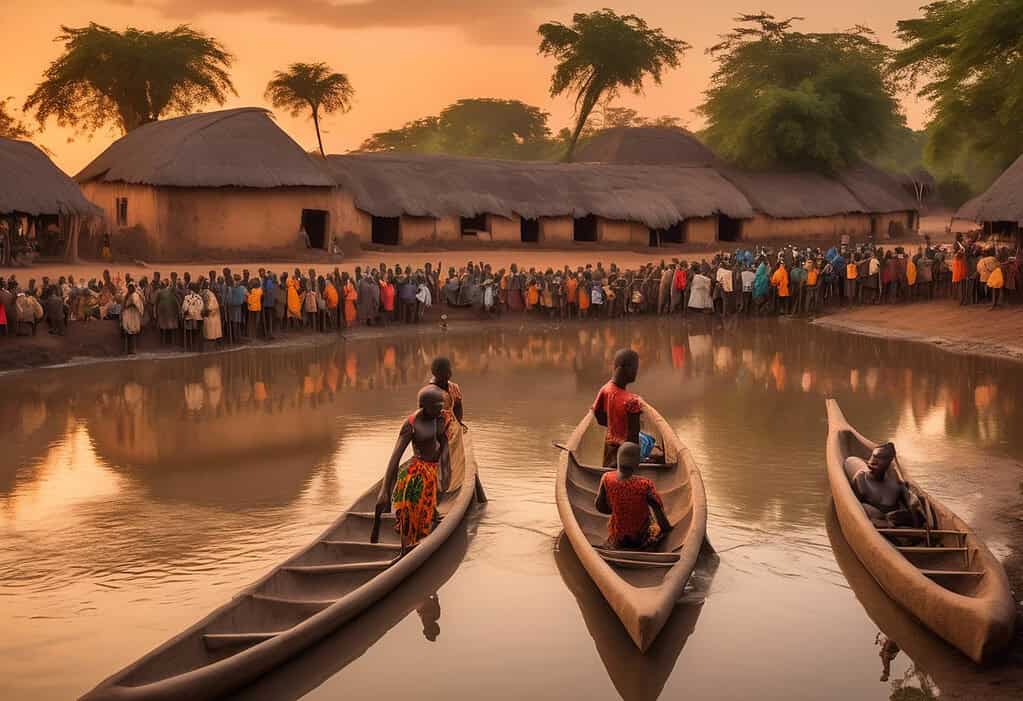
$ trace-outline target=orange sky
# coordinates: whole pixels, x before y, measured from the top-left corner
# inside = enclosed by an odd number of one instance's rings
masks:
[[[237,57],[231,73],[238,93],[225,106],[264,105],[263,91],[272,72],[294,61],[324,61],[349,76],[357,92],[352,112],[327,118],[323,138],[328,152],[343,152],[357,147],[368,135],[438,111],[457,99],[472,97],[517,98],[551,112],[550,126],[555,130],[570,123],[573,108],[569,98],[550,99],[548,89],[552,60],[537,56],[536,25],[549,20],[570,21],[572,13],[610,5],[619,13],[631,12],[693,45],[681,68],[668,74],[660,87],[649,85],[643,96],[624,96],[619,102],[648,116],[677,115],[695,129],[703,125],[691,111],[698,105],[714,66],[704,50],[731,27],[734,15],[763,8],[779,16],[805,16],[804,30],[830,31],[862,23],[873,28],[882,40],[891,43],[896,20],[917,15],[923,0],[829,3],[812,0],[687,2],[660,0],[638,0],[585,4],[569,0],[500,0],[492,3],[469,0],[115,0],[102,1],[10,0],[3,11],[5,31],[0,47],[0,65],[5,66],[0,98],[10,96],[19,108],[62,47],[52,41],[61,24],[80,26],[93,21],[116,28],[162,29],[186,22],[218,38]],[[118,135],[104,131],[90,137],[76,136],[52,123],[35,139],[50,150],[59,165],[74,175]],[[307,149],[316,146],[311,121],[278,113],[279,123]],[[910,126],[921,127],[927,107],[913,98],[903,101]]]

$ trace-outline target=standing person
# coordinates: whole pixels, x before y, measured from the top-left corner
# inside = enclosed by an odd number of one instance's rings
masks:
[[[712,282],[710,276],[710,270],[708,264],[704,262],[699,268],[695,262],[692,269],[694,274],[689,285],[691,289],[689,298],[688,307],[692,309],[699,310],[709,313],[713,311],[713,303],[711,295],[711,290]],[[613,466],[612,463],[606,466]]]
[[[640,419],[642,412],[642,399],[627,389],[628,385],[636,381],[639,368],[639,354],[630,349],[621,349],[615,353],[612,378],[599,391],[592,407],[593,412],[598,424],[606,428],[603,464],[606,468],[615,466],[619,446],[626,442],[640,443]]]
[[[414,323],[416,315],[417,297],[417,288],[412,278],[410,273],[405,273],[400,282],[398,292],[399,302],[401,310],[401,316],[402,322],[407,324]]]
[[[358,283],[358,319],[363,325],[372,326],[378,314],[380,296],[380,290],[379,283],[374,276],[375,270],[372,275],[368,273],[362,276]]]
[[[58,287],[54,285],[47,285],[43,287],[44,293],[44,312],[49,328],[49,333],[53,335],[64,336],[67,328],[66,319],[65,306]],[[44,277],[44,284],[47,282]]]
[[[963,238],[963,234],[960,232],[956,234],[953,244],[952,281],[952,292],[953,296],[962,299],[962,292],[963,284],[967,276],[966,251],[966,245]]]
[[[722,307],[721,312],[723,316],[727,315],[730,311],[732,295],[734,288],[732,270],[728,267],[728,263],[727,259],[723,258],[720,262],[715,276],[717,284],[720,290],[720,295],[722,302]]]
[[[685,312],[685,292],[688,280],[688,271],[685,262],[681,262],[675,266],[670,294],[670,311],[674,313],[680,310]]]
[[[133,284],[128,284],[127,293],[123,306],[120,323],[124,338],[124,352],[128,354],[135,354],[137,347],[137,336],[141,332],[145,305],[142,297]]]
[[[595,507],[600,513],[609,514],[607,545],[612,548],[647,548],[659,542],[672,527],[665,513],[662,501],[651,479],[634,475],[641,462],[641,450],[639,445],[633,442],[625,442],[618,449],[616,455],[617,470],[603,473],[595,501]]]
[[[417,279],[415,322],[418,323],[422,320],[426,312],[432,305],[432,297],[428,286],[426,285],[424,277],[418,274]]]
[[[9,327],[7,313],[7,306],[13,300],[13,296],[9,299],[10,294],[6,288],[6,281],[0,276],[0,331],[5,338],[9,335]]]
[[[789,275],[784,260],[780,256],[776,268],[772,276],[770,282],[776,293],[779,301],[779,311],[784,314],[788,312],[788,308],[790,295],[789,286]]]
[[[277,285],[269,271],[265,271],[262,284],[262,326],[264,338],[268,340],[272,340],[274,336],[273,330],[274,326],[275,309],[277,302]]]
[[[671,290],[674,274],[674,266],[669,267],[662,264],[659,283],[658,294],[658,302],[657,313],[662,315],[670,312],[670,304]]]
[[[249,283],[249,288],[246,300],[246,306],[248,313],[248,335],[253,339],[257,337],[259,330],[263,306],[262,305],[262,288],[259,278],[252,278]]]
[[[229,290],[230,297],[228,314],[231,333],[230,337],[234,343],[239,342],[244,334],[244,329],[247,310],[246,306],[248,293],[246,286],[239,275],[235,274]]]
[[[165,345],[174,343],[174,336],[178,326],[180,309],[177,297],[176,291],[171,288],[169,281],[164,279],[156,300],[156,311],[157,325],[160,331],[161,341]]]
[[[304,281],[305,288],[302,296],[303,302],[304,322],[304,326],[313,330],[317,330],[317,318],[319,309],[318,298],[318,293],[316,289],[316,282],[315,278],[310,278]]]
[[[420,390],[418,397],[419,409],[402,423],[397,441],[382,482],[376,505],[377,511],[384,512],[394,508],[397,531],[400,535],[403,549],[416,544],[431,533],[436,519],[436,507],[439,494],[448,490],[450,483],[450,456],[444,414],[444,393],[437,387],[429,385]],[[411,445],[414,457],[405,464],[400,464],[403,453]]]
[[[302,316],[302,302],[299,290],[300,273],[296,271],[297,272],[287,279],[287,312],[288,326],[293,329],[297,326],[301,326]]]
[[[203,337],[205,342],[215,342],[220,340],[223,335],[223,329],[220,304],[216,294],[208,285],[204,285],[201,295],[204,304]],[[264,313],[268,310],[264,306]],[[272,314],[272,307],[270,311]]]
[[[273,311],[276,323],[276,327],[281,334],[285,333],[287,329],[287,300],[288,296],[287,285],[287,274],[285,271],[279,279],[274,273],[273,275],[275,290]]]
[[[325,280],[323,294],[325,302],[327,319],[331,328],[339,327],[338,320],[338,311],[340,303],[340,296],[332,278],[333,276],[329,274]]]
[[[566,265],[564,288],[567,307],[567,318],[578,317],[579,302],[578,293],[579,280],[568,270]]]
[[[461,473],[453,474],[456,469],[460,471],[464,469],[464,446],[462,440],[464,411],[463,396],[460,386],[451,380],[453,373],[451,361],[445,357],[436,357],[431,364],[431,371],[432,375],[429,384],[438,388],[443,393],[444,401],[444,417],[449,448],[450,465],[452,466],[452,482],[461,482]]]
[[[577,291],[579,315],[580,318],[587,318],[589,314],[589,310],[591,303],[591,281],[588,273],[580,273],[578,276],[578,284]]]
[[[181,307],[183,335],[183,346],[185,351],[194,351],[204,316],[204,305],[202,299],[198,293],[196,283],[190,283]]]
[[[388,271],[380,284],[380,294],[382,317],[384,325],[393,320],[395,312],[396,292],[393,274]]]
[[[851,259],[848,263],[844,272],[845,301],[850,305],[855,304],[858,298],[857,281],[859,275],[860,257],[860,253],[854,253]]]
[[[351,328],[355,323],[357,316],[357,309],[356,304],[358,300],[358,293],[353,282],[346,272],[342,274],[342,289],[341,293],[344,305],[344,320],[346,328]]]

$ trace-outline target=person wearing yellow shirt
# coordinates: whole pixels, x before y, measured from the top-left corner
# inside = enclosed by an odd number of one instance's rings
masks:
[[[804,289],[805,295],[804,311],[808,314],[814,313],[818,305],[820,273],[817,262],[810,258],[804,266],[806,273],[806,280]]]
[[[256,277],[250,280],[250,288],[247,297],[248,321],[248,333],[251,338],[255,338],[258,330],[262,311],[262,297],[263,291],[259,281]]]
[[[859,253],[855,253],[846,266],[844,286],[845,299],[849,304],[853,304],[856,300],[859,287],[858,283],[860,259]]]

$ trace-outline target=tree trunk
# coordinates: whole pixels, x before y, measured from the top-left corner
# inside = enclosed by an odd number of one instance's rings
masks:
[[[318,118],[318,110],[314,107],[312,110],[312,115],[316,132],[319,148],[321,155],[324,159],[326,158],[321,136],[320,132],[320,128]]]
[[[69,223],[68,230],[68,236],[65,254],[66,262],[74,264],[80,262],[78,254],[78,247],[80,227],[80,220],[79,216],[73,216]]]
[[[603,91],[603,87],[599,86],[595,83],[591,83],[586,90],[580,108],[577,123],[573,131],[568,150],[564,158],[566,162],[572,161],[575,149],[580,135],[591,112],[598,102],[600,95]]]

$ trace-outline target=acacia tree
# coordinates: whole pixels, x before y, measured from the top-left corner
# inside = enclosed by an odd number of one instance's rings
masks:
[[[570,26],[559,22],[544,23],[537,29],[542,39],[538,50],[541,55],[553,57],[558,61],[551,79],[550,94],[555,97],[569,91],[575,94],[576,123],[569,142],[565,159],[570,160],[592,110],[603,100],[611,100],[624,88],[640,94],[647,75],[660,85],[664,69],[677,67],[690,45],[683,41],[666,36],[661,29],[650,29],[644,20],[635,15],[619,15],[608,9],[587,13],[575,13]]]
[[[896,96],[897,85],[885,75],[891,52],[864,26],[840,33],[800,33],[791,28],[800,18],[778,19],[764,12],[736,17],[740,24],[707,51],[719,61],[700,111],[709,121],[704,134],[708,144],[726,159],[751,168],[785,167],[833,170],[877,152],[904,122]]]
[[[26,101],[24,111],[32,110],[42,126],[51,115],[61,125],[92,132],[114,123],[125,133],[170,113],[187,114],[210,102],[223,105],[229,92],[236,92],[227,72],[234,59],[217,40],[185,25],[166,31],[154,32],[132,28],[119,32],[91,22],[87,27],[74,28],[63,26],[56,40],[64,42],[65,50],[45,71],[44,79]]]
[[[333,72],[326,63],[304,63],[298,62],[290,65],[286,71],[277,71],[267,86],[265,96],[277,108],[290,109],[293,117],[308,108],[314,123],[321,156],[325,158],[320,126],[320,113],[330,114],[339,111],[343,113],[349,111],[354,94],[354,90],[346,74]]]
[[[0,101],[0,137],[15,140],[23,140],[28,138],[34,134],[32,129],[14,114],[9,109],[8,104],[11,98],[6,98]]]
[[[891,69],[893,74],[919,88],[919,95],[932,102],[927,156],[937,164],[965,166],[969,170],[999,172],[1010,165],[1023,151],[1023,132],[1020,128],[1019,116],[1023,107],[1023,0],[944,0],[924,5],[922,17],[897,22],[897,35],[907,45],[895,54]]]

